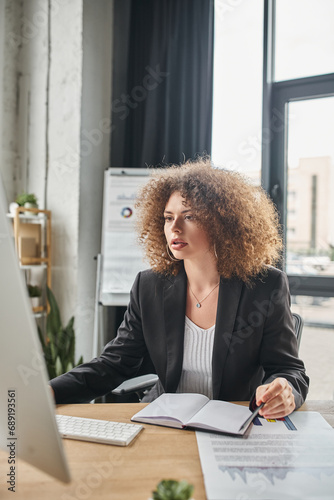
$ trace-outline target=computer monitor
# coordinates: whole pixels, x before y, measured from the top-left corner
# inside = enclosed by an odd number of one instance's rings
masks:
[[[22,459],[30,464],[64,482],[70,482],[70,475],[60,435],[59,435],[55,418],[54,403],[48,384],[48,378],[42,350],[38,336],[37,327],[32,311],[24,278],[20,268],[14,246],[13,232],[10,221],[6,214],[7,205],[4,187],[0,176],[0,334],[1,338],[0,347],[0,447],[8,453],[8,463],[9,473],[14,471],[17,458]]]

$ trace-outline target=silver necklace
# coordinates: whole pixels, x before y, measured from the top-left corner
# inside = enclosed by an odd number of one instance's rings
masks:
[[[203,301],[207,299],[212,292],[218,287],[219,283],[219,281],[214,287],[203,299],[199,300],[194,293],[191,288],[189,283],[188,281],[190,291],[196,300],[197,302],[196,306],[197,308],[201,308],[201,305]]]

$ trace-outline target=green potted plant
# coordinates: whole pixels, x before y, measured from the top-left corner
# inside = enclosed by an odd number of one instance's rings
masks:
[[[36,197],[33,193],[28,193],[24,192],[17,196],[17,197],[15,201],[16,202],[18,206],[22,206],[28,208],[38,208],[38,201]],[[31,215],[31,211],[26,213]]]
[[[17,196],[17,197],[15,201],[19,206],[26,206],[27,203],[32,205],[34,208],[38,208],[38,202],[36,196],[33,194],[24,192]]]
[[[190,500],[194,489],[193,485],[190,484],[186,481],[167,480],[163,480],[158,483],[156,490],[152,494],[152,500]]]
[[[42,291],[40,287],[36,285],[34,285],[28,284],[27,286],[30,299],[31,299],[32,307],[38,307],[39,305],[39,300],[42,294]]]
[[[38,330],[43,349],[48,372],[50,379],[67,372],[75,366],[83,363],[82,355],[75,365],[75,334],[73,326],[75,317],[71,317],[65,328],[62,324],[58,305],[52,292],[47,286],[47,296],[49,307],[49,311],[47,316],[46,333],[46,340],[39,328]]]

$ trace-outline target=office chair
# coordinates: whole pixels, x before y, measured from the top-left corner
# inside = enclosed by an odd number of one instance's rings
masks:
[[[112,391],[112,394],[119,396],[123,396],[135,393],[140,401],[147,392],[156,384],[158,380],[158,376],[152,373],[132,378],[124,382]],[[298,351],[299,349],[303,326],[303,321],[300,315],[296,313],[292,313],[297,341]]]
[[[296,313],[292,313],[293,318],[294,320],[295,334],[296,334],[298,350],[300,345],[302,332],[304,323],[303,320],[300,315]]]
[[[117,396],[124,396],[135,393],[140,401],[141,401],[145,394],[157,383],[158,379],[158,375],[151,373],[153,374],[148,374],[132,378],[124,382],[114,389],[111,393]]]

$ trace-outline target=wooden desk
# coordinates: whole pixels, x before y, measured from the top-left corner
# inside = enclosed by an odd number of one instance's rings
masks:
[[[129,447],[120,447],[69,440],[63,441],[73,480],[69,485],[65,485],[21,461],[18,464],[17,490],[15,494],[5,491],[0,491],[0,498],[14,498],[18,500],[100,500],[147,500],[158,482],[164,478],[185,479],[195,486],[194,496],[195,500],[206,500],[205,492],[196,439],[194,431],[187,431],[148,425],[144,425],[144,429]],[[87,404],[85,405],[58,405],[57,412],[63,414],[129,422],[131,418],[144,404]],[[309,401],[300,409],[306,411],[318,411],[334,428],[334,401]],[[7,454],[1,451],[0,456],[1,472],[5,471],[2,464],[7,464]]]

